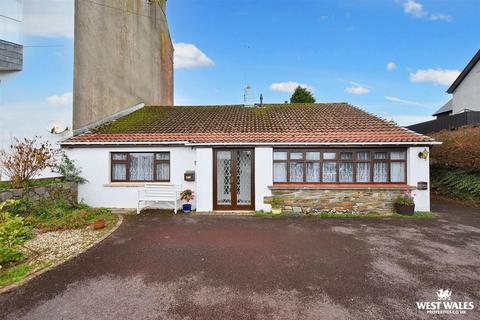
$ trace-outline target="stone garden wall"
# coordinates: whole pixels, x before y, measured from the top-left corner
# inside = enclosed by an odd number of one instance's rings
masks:
[[[19,199],[26,198],[33,201],[48,200],[54,200],[62,198],[72,204],[77,202],[78,189],[77,188],[77,183],[71,182],[63,182],[61,183],[56,183],[43,186],[39,186],[23,189],[12,189],[4,190],[0,191],[0,202],[3,202],[9,199]]]
[[[393,212],[393,201],[396,197],[404,192],[404,189],[394,188],[341,188],[337,189],[317,188],[306,188],[302,189],[296,188],[271,188],[272,197],[265,197],[265,203],[271,203],[273,197],[284,211],[298,211],[300,207],[303,212],[310,209],[325,210],[331,209],[340,210],[354,210],[364,212],[374,212],[383,214],[387,214]]]

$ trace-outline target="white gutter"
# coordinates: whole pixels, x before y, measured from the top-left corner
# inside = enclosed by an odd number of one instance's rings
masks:
[[[333,146],[337,145],[341,146],[346,145],[357,145],[361,146],[366,145],[431,145],[442,144],[442,142],[432,141],[428,142],[354,142],[338,143],[334,142],[318,143],[303,142],[295,143],[247,143],[249,142],[241,143],[191,143],[186,145],[202,146],[217,145],[221,146],[228,145],[271,145],[277,145],[286,146],[297,145],[301,146],[306,145],[320,145]]]
[[[354,145],[359,146],[384,145],[439,145],[443,143],[438,141],[418,142],[368,142],[334,143],[281,143],[239,142],[232,143],[228,142],[222,143],[198,143],[185,141],[173,142],[77,142],[63,142],[59,145],[65,146],[100,145],[98,146],[107,145],[174,145],[197,146],[303,146],[307,145],[322,146],[350,146]]]
[[[121,145],[188,145],[189,143],[188,141],[172,142],[82,142],[74,141],[72,142],[62,142],[58,143],[62,146],[89,145]]]

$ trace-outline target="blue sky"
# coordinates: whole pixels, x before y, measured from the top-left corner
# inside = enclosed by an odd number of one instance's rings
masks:
[[[282,102],[289,99],[291,89],[296,82],[312,89],[318,101],[345,101],[403,125],[425,120],[450,97],[444,91],[479,48],[478,19],[480,8],[477,0],[439,1],[420,0],[308,1],[265,0],[261,1],[209,0],[169,0],[167,10],[172,39],[176,47],[175,104],[231,104],[242,103],[245,84],[251,85],[254,102],[262,92],[265,102]],[[59,120],[68,124],[71,122],[71,96],[73,76],[73,0],[25,0],[24,15],[24,71],[3,79],[0,85],[0,138],[4,141],[10,137],[45,133],[49,120]]]

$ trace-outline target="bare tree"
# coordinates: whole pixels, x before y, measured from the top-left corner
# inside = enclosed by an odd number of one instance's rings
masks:
[[[48,142],[39,142],[39,137],[35,137],[32,139],[25,138],[21,140],[15,138],[13,143],[7,150],[0,150],[0,172],[9,178],[12,184],[16,187],[20,187],[24,185],[45,169],[54,167],[56,163],[56,158],[58,151],[52,148]]]

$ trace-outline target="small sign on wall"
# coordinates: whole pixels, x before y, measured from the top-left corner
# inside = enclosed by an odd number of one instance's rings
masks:
[[[193,171],[186,171],[184,174],[184,180],[190,182],[196,181],[195,180],[195,172]]]
[[[418,183],[417,181],[417,190],[428,190],[428,182],[423,181],[419,181]]]

